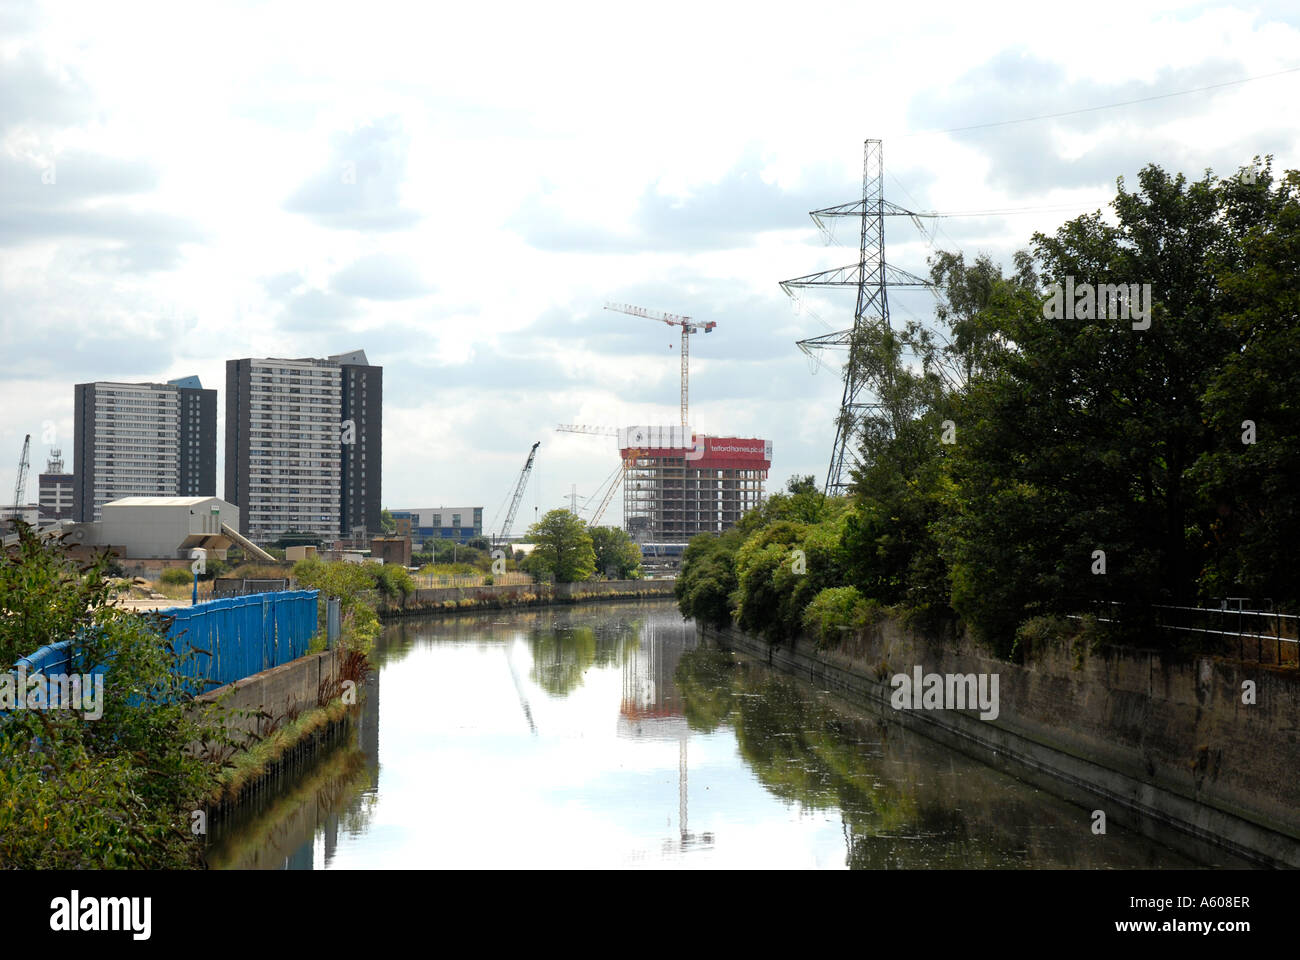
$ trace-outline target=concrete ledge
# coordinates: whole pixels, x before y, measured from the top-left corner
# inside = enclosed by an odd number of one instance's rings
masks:
[[[337,680],[338,666],[336,651],[326,651],[315,654],[308,654],[295,660],[212,690],[195,698],[195,702],[201,704],[219,704],[232,711],[248,711],[246,716],[231,714],[227,719],[227,730],[232,734],[247,734],[257,732],[259,721],[257,714],[263,711],[276,718],[295,711],[301,712],[317,706],[322,684]]]
[[[887,681],[835,661],[809,644],[775,645],[732,628],[719,631],[700,626],[701,634],[728,648],[753,656],[784,672],[806,678],[858,706],[1003,771],[1049,790],[1065,784],[1096,799],[1111,821],[1179,846],[1207,845],[1225,849],[1250,862],[1268,866],[1300,868],[1300,836],[1286,824],[1265,822],[1262,818],[1195,799],[1159,783],[1116,769],[1116,765],[1064,750],[1016,728],[1016,719],[1004,697],[999,720],[985,721],[963,711],[897,711],[890,705],[891,686]],[[934,663],[926,669],[945,672],[942,664]],[[1001,668],[1024,669],[1008,663]]]

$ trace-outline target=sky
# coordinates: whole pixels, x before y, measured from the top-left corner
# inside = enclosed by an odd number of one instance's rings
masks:
[[[389,508],[482,505],[489,521],[501,511],[534,440],[542,443],[519,521],[595,492],[619,464],[613,438],[555,432],[556,425],[677,424],[680,367],[676,332],[659,322],[603,309],[612,300],[718,324],[691,340],[691,427],[702,433],[772,440],[771,492],[795,474],[825,475],[841,388],[833,354],[813,364],[795,342],[852,324],[852,291],[787,298],[779,281],[857,262],[856,221],[841,221],[828,239],[807,212],[860,198],[864,139],[883,140],[886,198],[911,209],[959,216],[887,223],[888,262],[920,275],[937,249],[989,254],[1009,268],[1012,253],[1071,218],[1101,209],[1150,162],[1197,180],[1208,169],[1223,177],[1270,153],[1276,171],[1300,167],[1300,8],[1284,2],[1224,5],[1152,3],[874,5],[860,3],[438,4],[228,3],[215,8],[163,3],[0,3],[0,501],[9,502],[24,434],[32,434],[30,502],[51,446],[62,446],[71,469],[74,383],[101,380],[160,382],[194,373],[218,392],[218,495],[223,484],[224,364],[229,358],[325,356],[359,348],[384,369],[383,504]],[[920,290],[890,293],[894,321],[933,319],[934,295]],[[622,520],[618,498],[604,522]]]

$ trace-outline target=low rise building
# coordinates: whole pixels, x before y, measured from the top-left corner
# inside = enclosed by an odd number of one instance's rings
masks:
[[[380,560],[386,564],[395,564],[405,567],[411,566],[412,542],[411,537],[391,537],[373,538],[371,542],[371,557]]]
[[[408,536],[423,549],[427,540],[452,540],[463,543],[474,537],[483,535],[483,506],[466,507],[410,508],[392,510],[392,515],[397,524],[397,534]]]

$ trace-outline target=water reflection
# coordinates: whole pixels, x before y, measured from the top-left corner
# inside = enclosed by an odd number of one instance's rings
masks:
[[[1087,809],[1036,789],[890,723],[852,709],[796,680],[715,647],[701,647],[682,656],[676,675],[685,699],[685,715],[693,730],[708,732],[730,726],[746,763],[770,793],[799,808],[837,813],[842,822],[846,863],[850,868],[1189,867],[1197,863],[1138,835],[1113,827],[1107,836],[1091,835]]]
[[[692,625],[681,620],[671,602],[649,601],[400,621],[385,630],[357,727],[356,741],[324,758],[272,800],[215,831],[210,859],[215,866],[269,868],[664,866],[809,867],[1188,866],[1191,862],[1141,837],[1115,828],[1106,837],[1091,836],[1087,809],[1044,793],[878,719],[846,708],[813,688],[699,642]]]

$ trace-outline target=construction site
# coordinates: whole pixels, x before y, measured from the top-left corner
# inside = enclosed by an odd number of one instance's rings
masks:
[[[596,526],[621,488],[624,530],[641,546],[648,574],[675,570],[687,542],[699,533],[717,533],[734,526],[745,513],[761,503],[772,458],[772,441],[754,437],[720,436],[694,432],[689,425],[689,354],[691,334],[712,332],[717,324],[625,304],[609,303],[607,309],[661,322],[680,332],[681,391],[679,424],[614,427],[567,424],[556,427],[560,431],[610,437],[616,440],[619,464],[588,502],[589,523]]]

